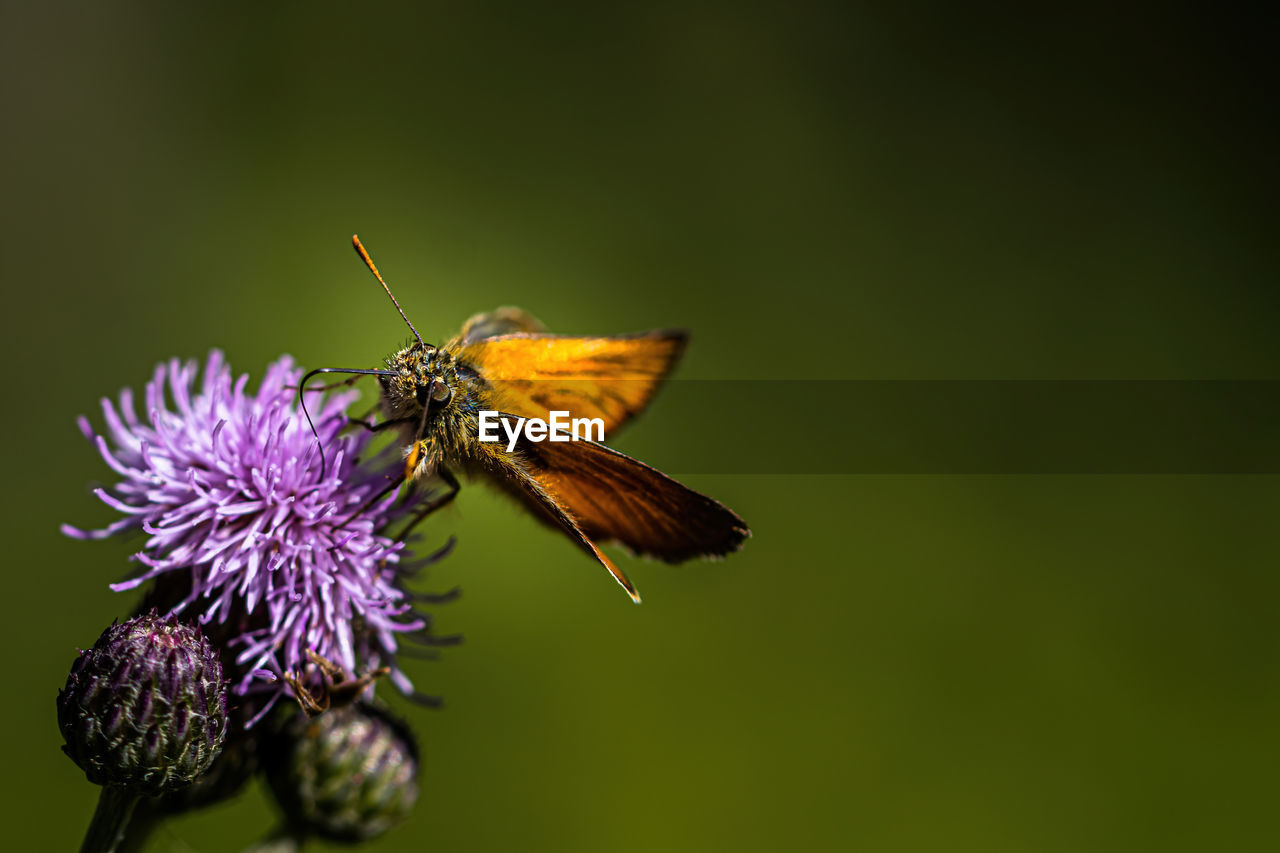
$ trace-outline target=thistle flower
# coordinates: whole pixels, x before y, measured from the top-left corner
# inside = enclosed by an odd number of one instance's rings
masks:
[[[285,688],[281,675],[305,667],[308,649],[350,671],[388,665],[393,682],[407,693],[413,686],[394,662],[399,634],[424,631],[427,621],[397,582],[408,567],[403,543],[384,535],[387,526],[411,511],[414,501],[398,503],[388,477],[400,464],[393,449],[362,460],[371,436],[367,431],[344,431],[354,392],[307,398],[328,461],[324,478],[316,439],[295,401],[301,372],[286,355],[270,365],[257,393],[247,392],[248,376],[233,378],[219,351],[211,352],[198,385],[196,362],[159,364],[145,392],[146,421],[138,419],[131,390],[122,390],[117,404],[102,400],[106,435],[98,435],[83,416],[79,426],[121,480],[95,494],[125,516],[100,530],[86,531],[63,525],[66,535],[89,540],[139,530],[149,537],[134,558],[145,568],[137,577],[111,586],[121,592],[155,579],[163,579],[165,609],[172,613],[194,612],[206,629],[234,653],[233,689],[239,694],[270,691],[263,714]]]

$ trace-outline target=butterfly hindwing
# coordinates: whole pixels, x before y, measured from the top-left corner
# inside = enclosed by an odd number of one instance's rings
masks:
[[[515,333],[540,333],[547,332],[545,326],[531,314],[517,307],[505,306],[492,311],[474,315],[468,319],[456,338],[445,347],[452,349],[489,338]]]
[[[636,603],[640,603],[640,596],[627,576],[596,544],[582,529],[564,505],[551,494],[536,473],[524,464],[523,458],[498,451],[487,454],[483,460],[477,460],[472,466],[472,473],[486,473],[492,482],[514,497],[539,520],[558,530],[605,566]]]
[[[616,541],[635,553],[674,563],[697,557],[718,557],[739,549],[750,533],[744,521],[727,507],[641,462],[593,441],[535,442],[523,440],[518,451],[525,469],[560,507],[564,508],[585,536],[595,542]]]

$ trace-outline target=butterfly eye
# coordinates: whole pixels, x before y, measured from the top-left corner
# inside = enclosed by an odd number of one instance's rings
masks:
[[[437,403],[446,403],[452,396],[452,389],[443,381],[437,378],[433,380],[431,387],[430,395],[432,400]]]

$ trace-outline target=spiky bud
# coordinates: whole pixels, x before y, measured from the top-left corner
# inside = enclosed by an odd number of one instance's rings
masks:
[[[361,842],[379,835],[408,817],[417,798],[418,751],[409,727],[379,707],[359,703],[310,717],[295,712],[262,744],[263,762],[267,780],[291,827],[298,833],[343,842]]]
[[[57,702],[59,723],[65,742],[64,750],[93,783],[123,789],[138,795],[156,796],[186,787],[208,768],[221,749],[227,726],[226,688],[218,655],[199,630],[172,618],[161,618],[153,612],[107,628],[91,649],[83,652],[74,664]]]

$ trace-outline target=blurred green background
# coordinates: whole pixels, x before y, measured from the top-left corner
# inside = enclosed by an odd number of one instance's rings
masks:
[[[777,424],[765,455],[811,440],[822,400],[789,398],[788,378],[1273,378],[1280,375],[1274,208],[1277,186],[1268,22],[1151,7],[898,4],[644,3],[640,5],[456,3],[175,8],[164,4],[30,4],[9,7],[0,43],[3,71],[4,362],[12,395],[5,409],[6,664],[4,806],[9,849],[74,849],[98,793],[60,752],[53,701],[76,651],[135,602],[105,587],[124,572],[130,543],[75,543],[58,535],[60,522],[94,525],[112,517],[87,490],[110,474],[73,424],[124,385],[142,386],[156,361],[224,348],[234,368],[255,374],[283,351],[307,365],[371,366],[407,335],[347,242],[358,230],[424,336],[441,340],[474,311],[519,303],[559,332],[612,333],[676,324],[695,332],[681,377],[777,379],[777,392],[758,413]],[[675,567],[624,560],[647,602],[634,608],[603,571],[482,487],[473,487],[430,527],[431,542],[456,532],[459,548],[422,586],[465,590],[461,602],[437,609],[439,629],[468,637],[439,662],[409,664],[419,687],[448,697],[441,713],[407,707],[427,758],[416,817],[370,850],[1274,850],[1280,692],[1276,622],[1279,497],[1275,477],[689,476],[687,481],[740,511],[756,535],[726,562]],[[238,851],[274,824],[271,804],[256,787],[235,802],[165,826],[151,850]],[[636,426],[660,466],[662,437],[721,426],[664,419],[660,400]]]

